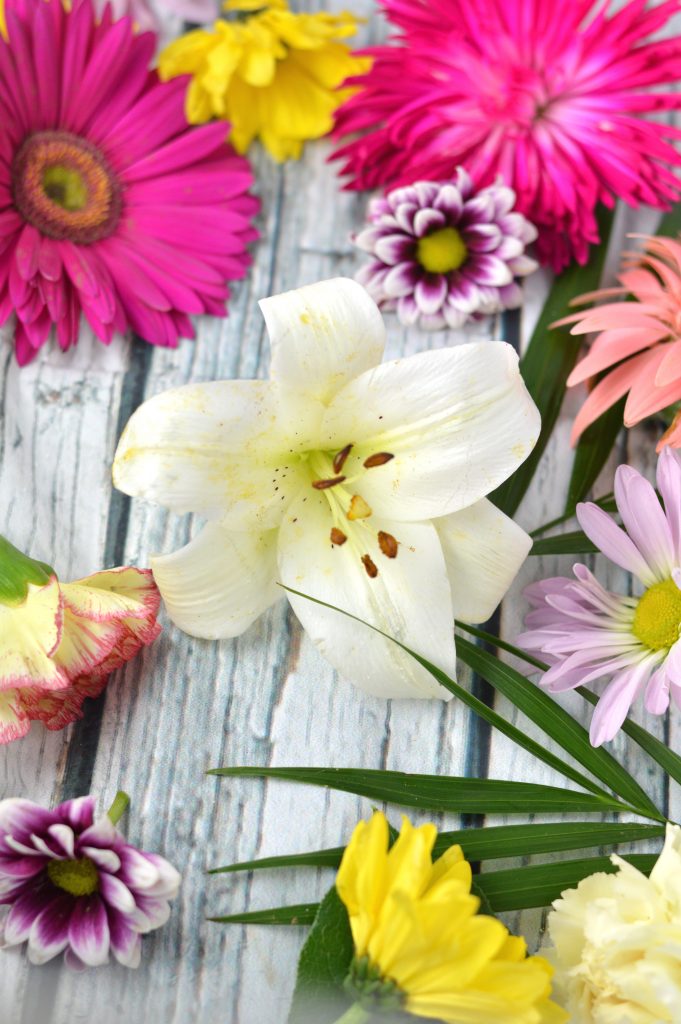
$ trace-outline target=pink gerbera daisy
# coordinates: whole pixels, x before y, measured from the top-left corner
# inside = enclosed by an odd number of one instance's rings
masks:
[[[251,223],[258,201],[246,193],[252,181],[249,165],[226,145],[224,123],[189,129],[184,114],[185,79],[162,83],[149,67],[157,43],[153,34],[135,34],[130,17],[113,23],[109,7],[98,22],[92,0],[74,0],[68,11],[59,0],[17,0],[7,10],[8,42],[0,39],[0,99],[3,129],[0,153],[0,324],[16,314],[15,342],[18,362],[30,362],[54,328],[62,350],[77,342],[81,312],[97,336],[107,344],[115,333],[130,328],[153,345],[175,346],[180,336],[194,337],[189,314],[224,314],[229,291],[225,282],[244,276],[249,260],[245,245],[257,235]]]
[[[336,135],[363,134],[337,152],[353,188],[408,184],[421,179],[447,180],[459,164],[466,167],[478,187],[492,184],[499,175],[517,194],[519,211],[539,228],[539,258],[559,270],[573,258],[585,263],[590,245],[599,241],[594,211],[599,201],[611,207],[617,197],[636,207],[641,202],[664,208],[679,195],[679,183],[669,166],[681,166],[681,156],[668,140],[680,137],[677,129],[646,119],[643,114],[681,108],[681,94],[661,88],[681,79],[681,39],[656,37],[679,9],[678,0],[668,0],[648,9],[646,0],[630,0],[614,13],[592,0],[396,0],[380,0],[389,19],[401,33],[388,44],[363,51],[374,59],[370,72],[349,82],[360,87],[337,114]]]
[[[681,242],[669,238],[650,237],[645,239],[645,253],[626,253],[619,279],[620,286],[597,291],[580,297],[574,304],[611,299],[598,307],[573,314],[558,322],[556,326],[572,324],[571,333],[577,335],[599,331],[587,355],[577,366],[568,379],[568,386],[577,385],[599,374],[605,374],[590,393],[575,420],[571,438],[574,445],[585,429],[627,393],[623,422],[629,427],[681,400]],[[681,426],[675,424],[663,437],[658,448],[668,443],[681,448]]]
[[[619,466],[615,478],[615,498],[624,529],[596,504],[579,504],[576,515],[584,532],[611,561],[634,575],[636,596],[608,592],[582,563],[574,565],[574,579],[560,576],[532,584],[525,591],[534,608],[526,617],[527,631],[519,637],[518,643],[550,664],[540,683],[556,693],[604,679],[609,681],[598,702],[591,724],[591,743],[597,746],[615,737],[633,703],[643,693],[646,710],[659,716],[669,708],[670,695],[681,708],[681,455],[666,447],[657,462],[657,484],[664,503],[663,508],[652,485],[630,466]]]

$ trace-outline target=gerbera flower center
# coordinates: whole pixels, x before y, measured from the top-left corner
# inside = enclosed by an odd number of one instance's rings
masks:
[[[74,860],[51,860],[48,865],[47,872],[50,881],[58,888],[76,897],[93,895],[99,888],[99,875],[95,865],[89,858],[85,857]]]
[[[681,627],[681,592],[672,578],[649,587],[641,597],[635,611],[632,632],[644,645],[653,650],[669,649],[679,638]]]
[[[363,459],[360,471],[350,476],[343,472],[347,460],[354,446],[350,443],[334,454],[320,451],[310,452],[307,457],[312,476],[311,484],[314,489],[323,493],[328,502],[332,517],[333,525],[330,531],[330,541],[334,547],[341,547],[350,539],[368,576],[373,579],[379,575],[379,570],[367,549],[367,531],[373,534],[373,528],[367,521],[374,515],[371,507],[354,486],[366,470],[372,470],[394,459],[393,453],[379,451],[371,453]],[[399,543],[393,535],[379,529],[374,535],[380,551],[386,557],[392,559],[398,557]]]
[[[43,131],[30,135],[17,152],[12,169],[13,194],[16,206],[25,219],[46,236],[59,240],[68,239],[79,244],[90,244],[108,236],[114,231],[121,213],[121,187],[102,153],[88,141],[69,132],[57,131]]]
[[[417,244],[416,255],[417,260],[426,271],[433,273],[447,273],[457,269],[465,262],[468,254],[467,248],[459,231],[452,227],[446,227],[437,230],[419,239]]]

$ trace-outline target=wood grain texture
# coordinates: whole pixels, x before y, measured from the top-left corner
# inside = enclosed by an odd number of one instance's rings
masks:
[[[182,870],[185,882],[168,926],[145,941],[143,967],[135,973],[114,966],[79,977],[54,965],[31,969],[20,952],[0,958],[0,1024],[71,1024],[97,1017],[98,1024],[205,1024],[284,1024],[302,935],[295,929],[225,927],[205,921],[209,915],[319,898],[331,882],[328,873],[312,871],[207,877],[206,869],[235,860],[341,844],[370,804],[353,796],[282,783],[206,778],[205,768],[226,764],[346,766],[462,774],[562,784],[564,780],[485,728],[455,702],[382,702],[365,696],[337,677],[304,636],[284,599],[238,640],[216,644],[185,637],[168,623],[157,645],[113,677],[102,700],[90,704],[84,720],[63,734],[49,734],[36,727],[25,741],[0,749],[0,796],[21,796],[46,803],[91,790],[105,807],[121,787],[133,798],[126,828],[133,843],[164,854]],[[234,291],[227,320],[203,319],[197,339],[171,351],[153,350],[134,340],[103,348],[84,332],[77,350],[66,358],[53,350],[20,373],[5,341],[0,348],[0,531],[38,557],[55,562],[64,579],[122,562],[146,566],[151,553],[171,551],[185,543],[199,524],[112,492],[109,469],[118,436],[133,408],[156,392],[191,381],[268,376],[268,346],[257,299],[330,276],[354,273],[360,263],[348,235],[361,225],[367,197],[340,192],[325,142],[308,146],[302,160],[279,168],[258,150],[253,162],[263,206],[252,274]],[[569,427],[578,397],[569,399],[519,518],[529,529],[561,513],[570,470]],[[528,285],[524,316],[484,323],[466,331],[424,335],[389,322],[389,357],[478,337],[528,335],[542,300],[544,283],[538,274]],[[569,570],[570,558],[530,559],[499,613],[504,635],[512,640],[521,625],[524,605],[519,592],[531,578]],[[615,746],[655,798],[679,804],[631,745]],[[618,454],[653,474],[652,445],[644,430],[623,438]],[[368,15],[361,41],[379,38],[383,29],[369,0],[355,0],[353,8]],[[538,935],[538,914],[508,917],[534,941]],[[620,227],[650,227],[650,217],[627,214]],[[612,489],[613,458],[595,489],[598,494]],[[653,723],[660,735],[676,736],[678,723]],[[341,9],[343,3],[309,3],[298,9]],[[575,697],[570,706],[585,723],[589,712]],[[627,582],[598,562],[615,586]],[[460,682],[486,690],[462,670]],[[496,709],[516,718],[506,702],[497,700]]]

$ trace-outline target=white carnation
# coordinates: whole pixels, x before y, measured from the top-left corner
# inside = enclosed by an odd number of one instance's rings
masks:
[[[614,874],[597,873],[583,880],[576,889],[567,890],[554,904],[547,922],[553,948],[543,951],[556,967],[554,992],[557,999],[571,1014],[574,1024],[681,1024],[681,828],[668,824],[664,848],[649,878],[616,855],[611,858],[619,870]]]

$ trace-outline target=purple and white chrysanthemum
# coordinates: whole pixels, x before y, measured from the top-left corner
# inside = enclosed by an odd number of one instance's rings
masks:
[[[501,182],[476,191],[466,170],[458,167],[454,181],[442,183],[423,181],[396,189],[369,202],[367,218],[370,224],[355,237],[355,244],[373,257],[358,273],[356,277],[383,310],[396,310],[400,321],[407,325],[418,324],[422,329],[458,328],[470,319],[519,307],[523,295],[516,279],[532,273],[538,264],[525,254],[525,247],[537,238],[536,228],[514,209],[516,194]]]
[[[557,577],[532,584],[525,592],[534,608],[526,617],[527,631],[518,638],[519,645],[539,656],[550,665],[541,683],[556,693],[607,677],[611,678],[594,711],[590,733],[594,747],[614,737],[635,700],[643,691],[646,710],[654,714],[664,714],[672,698],[681,708],[681,455],[664,447],[657,464],[657,484],[664,503],[663,508],[652,485],[630,466],[619,466],[615,479],[615,498],[624,529],[620,528],[607,513],[593,503],[578,505],[577,516],[583,531],[612,562],[635,575],[643,590],[640,596],[623,596],[608,592],[582,563],[574,566],[575,579]]]
[[[7,947],[28,942],[28,959],[39,965],[64,952],[66,965],[77,970],[108,963],[110,951],[118,962],[130,968],[140,965],[141,935],[164,925],[170,913],[169,901],[177,895],[181,877],[163,857],[140,851],[128,844],[107,815],[95,820],[95,801],[91,796],[68,801],[49,811],[25,799],[0,800],[0,904],[10,908],[0,925],[0,946]]]

